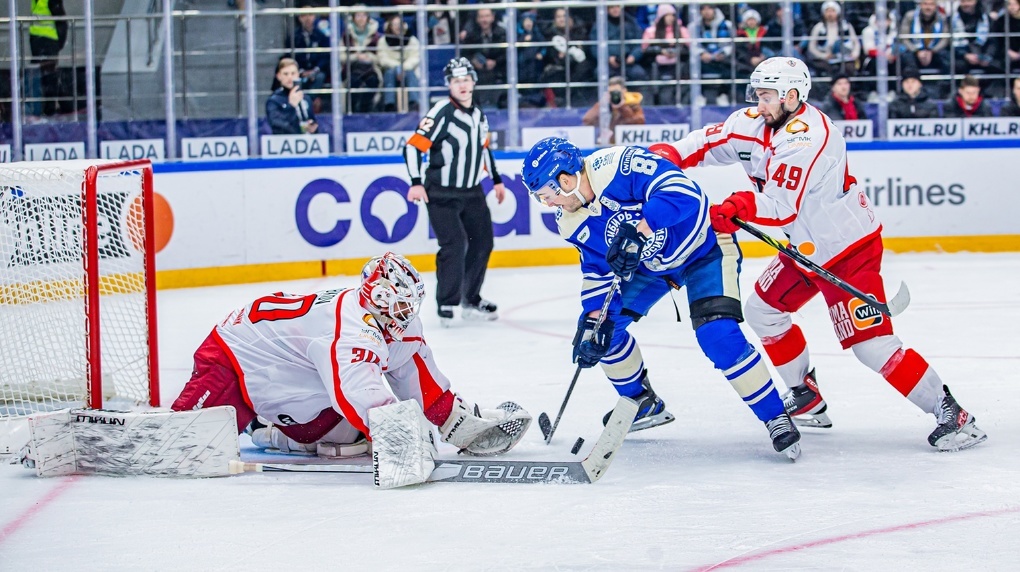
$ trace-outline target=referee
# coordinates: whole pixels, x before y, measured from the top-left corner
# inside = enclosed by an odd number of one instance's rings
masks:
[[[488,123],[482,110],[473,105],[473,92],[478,76],[467,58],[454,58],[445,66],[444,75],[451,97],[435,104],[421,121],[405,147],[404,156],[411,182],[407,199],[412,202],[424,201],[439,245],[436,259],[438,286],[436,293],[441,322],[446,327],[454,317],[454,306],[461,305],[463,318],[491,321],[497,318],[497,305],[481,298],[480,293],[494,241],[491,217],[480,182],[488,171],[492,178],[496,199],[501,204],[505,197],[505,189],[488,146]],[[429,155],[428,169],[423,171],[422,152]]]

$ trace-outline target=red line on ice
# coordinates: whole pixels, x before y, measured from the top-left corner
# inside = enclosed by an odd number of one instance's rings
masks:
[[[65,479],[52,488],[38,501],[24,511],[0,531],[0,544],[2,544],[16,532],[33,517],[40,512],[56,499],[74,483],[78,480],[78,477],[73,476]]]
[[[992,517],[1015,512],[1020,512],[1020,507],[1011,507],[1002,509],[970,513],[930,520],[893,526],[815,540],[799,544],[736,557],[714,564],[696,568],[696,572],[705,572],[725,568],[734,567],[762,560],[774,555],[789,553],[842,542],[903,531],[985,517]]]

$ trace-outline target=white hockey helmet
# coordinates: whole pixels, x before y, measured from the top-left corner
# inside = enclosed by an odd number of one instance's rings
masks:
[[[425,295],[425,288],[421,276],[406,257],[390,252],[369,260],[362,269],[362,281],[360,292],[362,303],[394,338],[400,339],[417,314]]]
[[[806,64],[802,60],[792,57],[773,57],[760,62],[752,73],[746,93],[746,101],[750,103],[758,103],[758,98],[755,89],[777,89],[780,100],[784,100],[789,89],[797,89],[800,102],[807,102],[812,80]]]

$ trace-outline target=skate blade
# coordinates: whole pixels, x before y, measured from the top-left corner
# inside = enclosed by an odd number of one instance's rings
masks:
[[[462,319],[469,321],[481,321],[485,322],[490,321],[494,321],[498,319],[498,314],[494,313],[487,313],[479,312],[474,310],[464,309],[462,312]]]
[[[820,428],[832,428],[832,422],[826,413],[820,413],[818,414],[807,414],[791,418],[797,426],[801,427]]]
[[[953,452],[971,448],[987,440],[987,434],[982,430],[975,426],[965,427],[958,432],[947,435],[937,441],[935,445],[940,452]]]
[[[795,443],[781,452],[788,457],[792,461],[796,461],[800,457],[801,453],[801,448],[799,443]]]
[[[643,418],[634,422],[628,432],[631,433],[667,424],[674,421],[675,417],[667,411],[666,410],[654,416]]]

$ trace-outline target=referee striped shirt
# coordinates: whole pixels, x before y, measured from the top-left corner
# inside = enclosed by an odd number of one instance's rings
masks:
[[[466,189],[478,186],[488,170],[495,184],[501,183],[489,145],[489,134],[488,123],[484,113],[479,107],[473,105],[469,108],[460,107],[451,97],[435,104],[421,121],[416,131],[408,141],[404,151],[405,162],[413,185],[424,184],[427,188]],[[423,170],[422,153],[429,153],[428,168]]]

